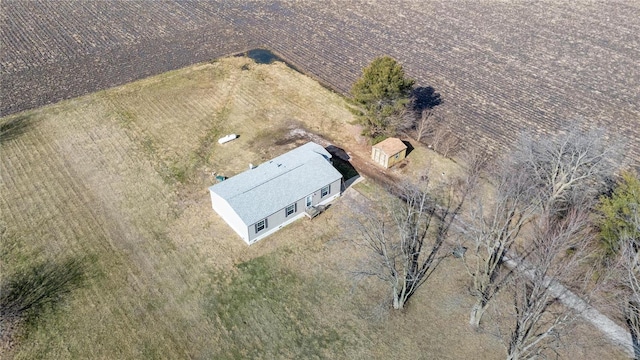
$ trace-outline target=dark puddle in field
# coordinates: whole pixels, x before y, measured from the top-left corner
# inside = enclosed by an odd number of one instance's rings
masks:
[[[270,51],[265,49],[253,49],[246,52],[246,56],[250,58],[259,64],[269,64],[274,61],[278,61],[287,63],[282,59]]]
[[[254,49],[241,53],[235,55],[237,56],[244,56],[248,57],[258,64],[270,64],[276,61],[282,62],[292,69],[302,73],[300,70],[293,65],[272,52],[270,50],[257,48],[259,49]]]

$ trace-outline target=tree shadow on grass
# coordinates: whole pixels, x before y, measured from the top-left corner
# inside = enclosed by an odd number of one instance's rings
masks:
[[[0,331],[7,325],[18,320],[25,320],[29,323],[36,321],[43,311],[47,309],[55,309],[68,294],[82,285],[86,277],[86,260],[78,258],[70,258],[62,260],[49,260],[38,263],[27,269],[7,276],[0,285]]]
[[[6,121],[0,122],[0,143],[14,139],[19,136],[23,134],[28,129],[32,122],[32,118],[31,115],[22,115],[10,119]]]

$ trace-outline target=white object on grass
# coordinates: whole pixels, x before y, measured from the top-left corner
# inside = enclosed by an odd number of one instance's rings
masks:
[[[218,140],[218,143],[221,144],[231,141],[237,138],[238,136],[235,134],[231,134],[223,137]]]

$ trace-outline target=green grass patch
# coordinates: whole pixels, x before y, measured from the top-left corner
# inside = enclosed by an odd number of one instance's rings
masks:
[[[214,147],[220,134],[220,126],[229,120],[228,119],[230,112],[230,108],[224,107],[214,115],[213,120],[209,128],[204,135],[200,138],[198,148],[194,151],[195,163],[192,168],[194,168],[205,165],[209,165],[214,152]]]
[[[208,316],[222,327],[226,337],[216,358],[238,359],[251,358],[328,358],[330,353],[335,354],[338,349],[344,345],[338,330],[320,325],[318,320],[311,310],[320,300],[320,283],[306,280],[289,270],[278,265],[273,256],[262,256],[237,266],[237,273],[232,275],[218,274],[214,288],[206,306]]]
[[[295,140],[296,139],[287,139],[287,134],[289,130],[287,125],[281,125],[281,126],[270,128],[263,128],[258,130],[253,137],[249,140],[248,145],[253,148],[262,149],[266,149],[270,147],[274,144],[280,145],[284,145]]]
[[[381,187],[371,181],[362,181],[352,186],[358,191],[358,192],[370,200],[375,199],[383,190]]]
[[[177,183],[184,184],[194,179],[195,175],[201,168],[210,164],[214,151],[214,144],[219,136],[219,129],[214,125],[199,141],[199,146],[195,151],[185,154],[185,157],[181,159],[179,158],[173,161],[169,160],[164,162],[160,159],[155,159],[161,166],[157,166],[158,172],[167,184],[172,184]],[[142,143],[143,149],[153,157],[155,152],[156,147],[153,140],[145,139]]]
[[[135,113],[129,110],[125,109],[117,109],[114,114],[116,118],[121,125],[126,128],[129,128],[136,121],[136,117]]]

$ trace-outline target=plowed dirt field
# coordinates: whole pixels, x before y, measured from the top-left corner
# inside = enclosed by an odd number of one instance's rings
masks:
[[[319,2],[313,1],[239,2],[192,1],[186,2],[108,1],[90,2],[37,0],[33,1],[3,1],[0,5],[0,71],[2,98],[0,114],[4,115],[109,87],[172,69],[260,46],[270,48],[305,72],[340,92],[346,92],[363,67],[375,56],[388,54],[400,60],[420,85],[431,86],[442,95],[441,110],[457,132],[467,140],[491,150],[498,150],[510,144],[521,130],[528,129],[542,133],[557,130],[569,121],[581,119],[590,126],[603,126],[621,134],[629,143],[629,156],[636,165],[640,158],[640,3],[636,1],[440,1],[349,1]]]

